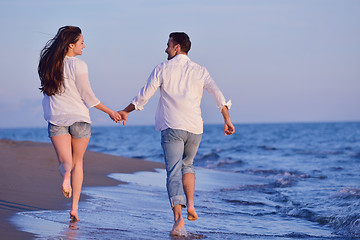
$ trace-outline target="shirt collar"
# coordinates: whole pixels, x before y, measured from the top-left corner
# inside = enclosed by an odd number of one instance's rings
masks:
[[[187,55],[183,54],[179,54],[177,55],[172,59],[177,59],[182,60],[180,59],[189,60],[189,57]]]

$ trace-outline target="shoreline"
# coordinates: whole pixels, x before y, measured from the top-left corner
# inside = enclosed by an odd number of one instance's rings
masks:
[[[20,230],[8,220],[10,217],[18,212],[24,211],[45,210],[61,210],[68,211],[67,208],[71,207],[71,199],[67,199],[62,195],[61,188],[62,179],[58,169],[58,162],[55,151],[51,143],[43,143],[27,141],[17,141],[0,139],[0,230],[4,239],[33,239],[35,235]],[[132,173],[140,171],[154,171],[155,168],[164,168],[164,164],[138,159],[127,158],[100,153],[87,150],[84,157],[84,180],[83,187],[106,186],[114,186],[123,183],[106,176],[111,173]],[[79,201],[85,201],[87,196],[82,194]]]

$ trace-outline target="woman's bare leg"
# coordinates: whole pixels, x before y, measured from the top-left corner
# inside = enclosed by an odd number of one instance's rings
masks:
[[[65,197],[70,198],[72,193],[71,182],[72,159],[71,138],[71,137],[68,133],[67,135],[60,135],[52,137],[51,136],[51,140],[55,149],[58,158],[59,164],[59,169],[63,177],[62,189]]]
[[[72,175],[73,200],[72,204],[72,208],[70,212],[70,217],[74,220],[78,221],[79,220],[78,215],[78,205],[82,186],[83,180],[83,158],[90,138],[84,138],[78,139],[72,138],[71,142],[72,148],[72,162],[73,166]]]

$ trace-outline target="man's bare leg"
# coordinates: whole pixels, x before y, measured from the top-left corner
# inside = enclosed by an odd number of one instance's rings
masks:
[[[194,221],[198,219],[198,216],[195,210],[194,204],[194,200],[195,182],[195,175],[192,173],[188,173],[184,174],[182,179],[183,183],[183,186],[186,197],[187,205],[187,213],[188,211],[187,219],[191,221]]]
[[[187,234],[187,233],[184,226],[185,224],[185,223],[182,216],[182,207],[181,205],[177,205],[173,207],[174,221],[175,222],[173,226],[172,230],[170,234],[173,236],[183,236]]]

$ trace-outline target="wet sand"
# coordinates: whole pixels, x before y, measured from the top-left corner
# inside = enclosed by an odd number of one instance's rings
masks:
[[[61,190],[61,183],[62,179],[58,170],[58,163],[55,152],[51,144],[47,143],[40,143],[25,141],[0,140],[0,225],[1,239],[31,239],[35,236],[29,233],[23,232],[18,229],[7,220],[17,212],[23,211],[40,210],[60,210],[69,211],[71,206],[71,200],[63,197]],[[139,171],[153,171],[154,168],[164,168],[164,164],[154,162],[115,156],[95,152],[87,151],[84,158],[84,182],[83,186],[113,186],[121,183],[106,176],[110,173],[131,173]],[[80,201],[85,199],[86,195],[82,194]]]

